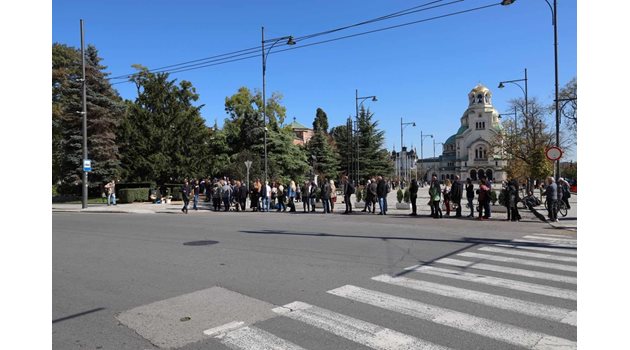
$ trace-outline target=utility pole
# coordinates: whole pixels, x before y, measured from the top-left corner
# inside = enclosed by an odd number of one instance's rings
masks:
[[[83,145],[83,161],[88,160],[87,137],[87,118],[86,95],[86,85],[85,62],[84,39],[83,21],[81,18],[80,22],[81,44],[82,70],[82,112],[80,112],[82,115],[82,123]],[[88,172],[84,169],[83,173],[82,190],[82,207],[83,209],[87,208],[88,194]]]

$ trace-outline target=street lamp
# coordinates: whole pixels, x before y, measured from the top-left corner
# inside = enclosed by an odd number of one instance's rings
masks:
[[[360,146],[359,130],[359,118],[358,120],[359,113],[359,109],[360,105],[362,105],[365,100],[370,99],[374,102],[378,101],[376,95],[360,97],[358,95],[358,89],[355,89],[355,104],[356,112],[355,116],[357,125],[357,142],[356,144],[357,148],[356,167],[357,171],[356,178],[357,180],[356,185],[359,186],[360,176],[360,163],[359,159],[360,151]]]
[[[524,79],[511,80],[507,81],[501,81],[498,86],[498,88],[503,88],[505,87],[504,83],[511,83],[518,86],[523,92],[525,96],[525,114],[527,117],[528,113],[528,83],[527,72],[527,68],[525,68],[524,73],[525,71],[525,75]],[[524,90],[523,87],[517,83],[524,80],[525,86]]]
[[[280,41],[287,40],[286,45],[295,45],[296,43],[292,36],[286,36],[278,38],[269,39],[265,40],[264,35],[264,27],[261,28],[262,36],[261,44],[262,50],[262,67],[263,87],[262,94],[263,114],[265,127],[264,140],[265,174],[265,184],[268,179],[268,171],[267,148],[267,133],[266,98],[265,94],[266,90],[265,78],[266,72],[266,65],[267,57],[273,47]],[[265,43],[271,43],[269,48],[265,53]]]
[[[415,128],[416,124],[415,122],[409,122],[405,123],[404,124],[403,119],[401,116],[401,150],[400,154],[401,164],[402,166],[402,159],[403,154],[402,153],[404,145],[403,138],[403,130],[404,126],[411,125]],[[407,177],[407,166],[406,166],[408,162],[406,158],[405,160],[404,171],[404,176],[406,180],[409,180],[405,177]]]
[[[424,161],[423,154],[423,142],[424,138],[429,137],[433,138],[433,135],[431,134],[427,135],[423,135],[423,131],[421,130],[421,171],[422,181],[421,179],[422,187],[424,186],[424,172],[423,165]]]

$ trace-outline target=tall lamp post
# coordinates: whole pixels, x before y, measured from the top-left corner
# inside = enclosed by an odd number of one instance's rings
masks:
[[[261,28],[262,38],[261,42],[262,54],[262,74],[263,82],[262,97],[264,124],[265,125],[264,132],[264,137],[265,177],[265,184],[268,179],[268,170],[267,147],[267,127],[266,104],[266,86],[265,82],[266,70],[266,65],[267,57],[273,47],[280,41],[287,40],[286,45],[295,45],[295,42],[292,36],[286,36],[278,38],[269,39],[265,40],[264,33],[264,27]],[[265,43],[271,43],[271,44],[267,51],[265,51]]]
[[[404,126],[411,125],[415,128],[416,124],[415,122],[409,122],[405,123],[404,124],[403,119],[401,116],[401,150],[400,155],[401,163],[402,165],[402,153],[404,145],[403,138],[403,132]],[[408,171],[407,170],[407,159],[405,159],[404,173],[405,179],[405,180],[409,180],[407,178]]]
[[[356,114],[355,114],[357,126],[357,145],[356,143],[357,148],[356,171],[357,169],[356,178],[356,185],[359,186],[360,176],[360,162],[359,158],[360,154],[360,146],[359,130],[359,106],[362,105],[365,100],[370,99],[374,102],[378,101],[376,95],[360,97],[358,95],[358,89],[355,89],[355,102]]]
[[[524,71],[524,79],[511,80],[505,81],[501,81],[498,86],[498,88],[503,88],[505,87],[504,83],[511,83],[518,86],[523,92],[525,96],[525,114],[527,117],[528,113],[528,83],[527,72],[527,68],[525,68]],[[524,81],[525,88],[523,90],[523,87],[517,83],[522,81]]]
[[[432,134],[426,135],[424,135],[422,129],[421,132],[421,171],[422,181],[421,179],[422,187],[424,186],[424,169],[423,165],[424,161],[423,154],[423,142],[424,138],[429,137],[433,138],[433,136]]]

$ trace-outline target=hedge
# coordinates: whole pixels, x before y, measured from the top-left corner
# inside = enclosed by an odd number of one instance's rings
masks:
[[[150,201],[149,196],[150,188],[129,188],[117,189],[117,200],[121,203],[126,203],[139,202]]]

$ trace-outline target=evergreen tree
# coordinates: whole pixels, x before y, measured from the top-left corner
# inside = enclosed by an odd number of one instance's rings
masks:
[[[339,160],[339,156],[333,145],[333,139],[327,132],[328,122],[326,113],[320,108],[317,108],[316,115],[313,124],[314,134],[307,145],[307,151],[311,158],[310,160],[312,163],[315,174],[323,175],[327,178],[332,179],[338,178]]]
[[[83,138],[82,131],[82,115],[78,112],[82,111],[82,90],[81,53],[78,49],[55,43],[52,48],[53,56],[52,91],[53,115],[53,181],[62,183],[61,192],[70,193],[79,193],[82,180]],[[105,72],[106,66],[101,65],[101,59],[96,48],[89,44],[85,53],[86,73],[88,158],[92,160],[92,172],[88,175],[90,189],[99,188],[102,183],[118,176],[120,164],[116,133],[124,114],[125,106],[118,94],[106,78],[110,74]]]
[[[313,128],[314,132],[321,130],[325,133],[327,134],[328,132],[328,119],[326,113],[321,108],[317,108],[316,112],[316,116],[313,123]]]
[[[136,66],[139,70],[132,79],[138,90],[138,96],[134,102],[128,102],[128,113],[121,131],[121,139],[125,141],[121,146],[123,157],[123,166],[127,179],[131,181],[154,181],[164,183],[188,177],[198,177],[207,176],[209,171],[209,143],[211,143],[211,129],[207,128],[199,110],[204,106],[192,106],[199,96],[190,82],[182,81],[177,85],[175,80],[169,80],[168,73],[151,73],[144,67]]]

